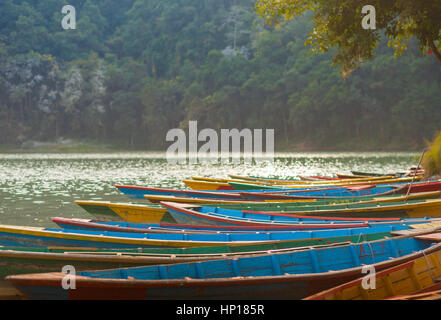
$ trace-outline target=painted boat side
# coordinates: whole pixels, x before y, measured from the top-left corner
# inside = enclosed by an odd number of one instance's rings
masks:
[[[263,226],[268,225],[296,225],[300,228],[311,228],[314,223],[308,222],[305,225],[299,224],[298,215],[290,215],[286,213],[281,213],[251,212],[247,211],[233,210],[211,207],[203,207],[172,203],[162,202],[161,203],[179,223],[190,224],[229,225],[244,225],[255,226],[259,225]],[[441,211],[441,199],[439,200],[431,200],[425,203],[407,204],[403,206],[395,206],[391,205],[389,209],[371,207],[360,209],[356,209],[362,212],[368,212],[368,215],[374,215],[376,210],[382,217],[382,209],[390,215],[397,215],[403,218],[410,216],[413,218],[425,218],[431,215],[439,215]],[[327,228],[339,228],[346,221],[338,222],[335,218],[333,222],[327,223],[321,223]],[[340,216],[345,217],[350,210],[342,210]],[[373,222],[364,218],[355,221],[368,223]],[[320,222],[316,222],[316,228],[320,228]],[[330,217],[331,220],[336,217]],[[318,213],[323,215],[323,212]],[[333,213],[334,216],[338,214]]]
[[[75,203],[92,215],[98,218],[103,219],[115,221],[120,221],[121,219],[116,213],[109,208],[110,201],[88,201],[76,200]]]
[[[103,231],[96,232],[81,230],[50,229],[27,227],[0,225],[0,241],[2,245],[11,246],[27,246],[31,247],[52,246],[81,247],[110,248],[132,248],[179,247],[213,246],[230,245],[243,245],[255,243],[261,244],[279,242],[279,240],[268,240],[269,236],[262,234],[253,235],[253,241],[241,241],[244,235],[236,234],[210,235],[188,234],[148,234],[126,233]]]
[[[290,230],[261,230],[263,229],[255,230],[249,230],[245,229],[241,230],[214,230],[198,228],[192,228],[191,225],[184,226],[180,229],[175,227],[162,227],[158,225],[118,222],[100,221],[84,219],[71,219],[67,218],[53,217],[51,220],[63,229],[79,230],[102,231],[124,232],[129,233],[131,232],[136,233],[161,233],[192,234],[217,234],[232,233],[232,234],[275,233],[293,234],[299,230],[294,227]],[[405,221],[399,221],[404,225]],[[410,222],[414,225],[415,221]]]
[[[242,256],[259,255],[266,253],[286,252],[308,248],[320,248],[348,243],[356,243],[362,241],[373,241],[392,237],[390,232],[366,234],[362,237],[356,235],[348,236],[287,241],[263,245],[255,244],[235,247],[231,246],[184,248],[158,248],[129,250],[115,249],[110,250],[98,249],[91,250],[75,248],[52,249],[46,248],[28,248],[0,247],[0,275],[2,279],[9,275],[13,275],[40,272],[59,272],[65,265],[72,265],[76,271],[130,267],[147,265],[168,264],[222,259]]]
[[[441,287],[440,281],[436,281],[441,275],[441,251],[437,251],[432,253],[397,266],[383,270],[375,275],[375,288],[364,289],[362,283],[362,279],[358,279],[324,291],[308,297],[304,300],[372,300],[397,299],[401,296],[417,294],[436,289]]]

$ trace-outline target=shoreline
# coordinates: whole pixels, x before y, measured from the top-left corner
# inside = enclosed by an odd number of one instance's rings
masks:
[[[140,152],[150,152],[163,153],[167,152],[167,148],[159,149],[151,149],[139,147],[129,147],[118,144],[114,144],[91,140],[78,140],[67,138],[58,138],[60,139],[49,141],[34,141],[30,140],[22,143],[20,146],[16,145],[6,144],[0,145],[0,153],[7,154],[58,153],[117,153]],[[345,143],[340,142],[336,144],[331,144],[327,146],[305,142],[295,143],[288,143],[281,141],[274,146],[274,153],[297,153],[305,152],[309,153],[332,152],[397,152],[420,153],[422,149],[420,146],[400,146],[392,143],[386,144],[380,144],[369,142],[362,144],[355,141],[348,141]]]
[[[165,154],[167,150],[153,150],[138,148],[123,148],[113,147],[91,146],[56,147],[44,148],[22,148],[4,147],[0,146],[0,154],[24,154],[47,153],[63,153],[67,154],[74,153],[131,153],[140,152],[163,153]],[[322,153],[331,152],[329,153],[338,152],[361,152],[365,153],[372,152],[382,152],[417,153],[421,153],[421,150],[416,149],[394,148],[360,148],[356,149],[344,148],[279,148],[281,149],[276,148],[274,151],[275,154],[288,153]]]

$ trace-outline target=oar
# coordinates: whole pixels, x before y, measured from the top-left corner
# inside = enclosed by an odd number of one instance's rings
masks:
[[[407,202],[410,191],[413,183],[415,179],[416,175],[417,172],[420,167],[420,165],[422,161],[423,157],[427,150],[428,149],[424,149],[421,155],[417,166],[415,170],[414,171],[413,177],[406,194],[406,202]]]

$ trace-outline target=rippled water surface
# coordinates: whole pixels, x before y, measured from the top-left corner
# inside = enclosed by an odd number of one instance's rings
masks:
[[[285,178],[294,178],[300,175],[322,175],[331,176],[337,173],[348,173],[352,170],[375,172],[391,172],[402,171],[415,164],[417,155],[413,153],[372,153],[297,153],[277,154],[273,164],[264,163],[254,164],[201,164],[197,165],[179,164],[169,164],[162,153],[114,153],[92,154],[0,154],[0,224],[6,224],[54,227],[49,218],[54,216],[67,217],[90,218],[89,214],[75,204],[73,200],[97,200],[130,201],[115,188],[114,184],[123,184],[162,187],[185,188],[181,180],[193,176],[225,177],[229,173],[246,175],[269,176]]]

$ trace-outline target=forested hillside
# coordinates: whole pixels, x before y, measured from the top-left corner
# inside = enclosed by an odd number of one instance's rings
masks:
[[[274,28],[264,26],[255,13],[253,0],[62,0],[1,0],[0,6],[0,145],[18,147],[30,140],[48,141],[64,137],[114,144],[120,147],[153,150],[165,149],[169,144],[164,138],[170,128],[186,128],[189,120],[198,120],[198,128],[275,128],[276,150],[290,150],[294,148],[327,149],[422,149],[424,138],[430,139],[441,126],[441,65],[431,55],[423,56],[413,42],[403,55],[396,60],[384,41],[373,60],[343,79],[338,68],[331,66],[331,53],[312,56],[304,43],[312,27],[307,16]],[[75,31],[61,29],[62,7],[67,3],[76,7],[77,23]]]

